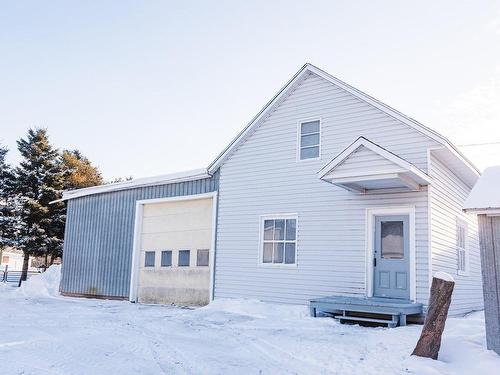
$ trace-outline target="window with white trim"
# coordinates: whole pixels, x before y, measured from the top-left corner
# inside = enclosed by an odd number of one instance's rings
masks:
[[[318,159],[320,156],[320,120],[316,120],[312,121],[305,121],[299,123],[299,149],[298,151],[300,160],[313,159]]]
[[[457,273],[463,275],[467,273],[468,262],[467,261],[467,226],[464,222],[457,221],[456,232],[456,237],[457,259]]]
[[[262,245],[261,254],[261,262],[264,264],[280,264],[293,265],[296,263],[297,237],[297,217],[283,216],[281,217],[263,217],[262,222],[261,241]]]

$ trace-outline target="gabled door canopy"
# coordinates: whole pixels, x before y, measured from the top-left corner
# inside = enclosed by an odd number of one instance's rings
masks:
[[[318,173],[318,178],[350,191],[363,194],[376,193],[418,191],[424,186],[430,184],[431,180],[429,176],[412,164],[363,137],[359,137],[345,149],[324,166]]]

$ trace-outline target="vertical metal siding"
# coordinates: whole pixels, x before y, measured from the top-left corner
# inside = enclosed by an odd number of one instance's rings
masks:
[[[200,194],[217,191],[219,180],[219,175],[217,171],[211,178],[164,185],[134,188],[127,190],[98,194],[72,199],[68,201],[61,283],[60,288],[61,292],[66,293],[114,297],[129,297],[130,272],[133,244],[136,201],[141,200]]]

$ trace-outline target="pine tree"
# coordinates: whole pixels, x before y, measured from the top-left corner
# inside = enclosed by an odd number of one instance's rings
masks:
[[[19,228],[16,246],[24,252],[23,270],[20,282],[26,280],[28,267],[29,256],[42,256],[48,254],[55,256],[62,254],[62,250],[65,216],[65,206],[63,202],[51,203],[61,198],[64,182],[64,175],[59,152],[50,145],[46,129],[30,129],[25,139],[17,141],[19,151],[23,159],[15,170],[16,184],[15,189],[18,201]]]
[[[3,249],[9,246],[13,246],[16,233],[16,211],[15,196],[13,191],[14,183],[14,176],[12,168],[7,164],[5,159],[8,149],[0,146],[0,256]]]
[[[92,165],[88,158],[82,155],[79,150],[64,150],[62,154],[62,160],[63,168],[65,171],[65,176],[64,189],[69,190],[90,187],[103,184],[102,176],[98,168]]]

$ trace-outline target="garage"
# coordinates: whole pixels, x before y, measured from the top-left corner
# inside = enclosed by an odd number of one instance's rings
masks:
[[[213,272],[214,216],[214,195],[207,195],[137,201],[133,262],[131,282],[131,300],[141,303],[151,303],[189,305],[203,305],[208,304],[211,298],[211,291]]]

